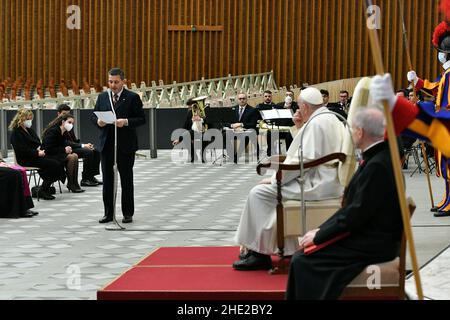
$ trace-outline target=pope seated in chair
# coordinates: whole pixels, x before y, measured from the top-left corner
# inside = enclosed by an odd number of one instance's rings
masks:
[[[275,176],[270,179],[264,180],[250,191],[240,222],[236,235],[236,242],[241,246],[242,250],[238,260],[232,265],[235,270],[267,270],[272,268],[270,255],[277,253],[276,215],[277,195],[277,188]],[[285,164],[300,164],[299,147],[303,144],[303,161],[307,162],[318,159],[330,154],[340,152],[346,130],[343,124],[332,114],[327,113],[327,108],[323,106],[323,99],[319,90],[314,88],[307,88],[300,93],[298,100],[299,109],[294,116],[294,121],[298,130],[293,142],[287,153]],[[322,200],[338,198],[342,195],[343,189],[338,178],[338,169],[336,161],[306,170],[305,175],[305,190],[304,194],[305,200]],[[282,187],[282,195],[284,199],[293,199],[300,200],[301,192],[299,177],[300,173],[294,171],[283,174]],[[285,256],[293,255],[297,250],[299,245],[297,236],[285,237],[285,247],[284,252]]]

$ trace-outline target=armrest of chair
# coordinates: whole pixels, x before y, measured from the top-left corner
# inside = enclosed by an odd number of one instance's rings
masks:
[[[272,161],[271,157],[268,162],[259,164],[257,167],[257,172],[260,176],[265,174],[265,169],[269,169],[271,168],[278,171],[298,171],[302,168],[300,164],[294,164],[288,165],[278,161]],[[343,153],[335,153],[328,155],[318,159],[308,162],[304,164],[304,169],[315,167],[336,159],[342,162],[346,161],[346,155]],[[283,159],[281,157],[275,157],[275,160]]]

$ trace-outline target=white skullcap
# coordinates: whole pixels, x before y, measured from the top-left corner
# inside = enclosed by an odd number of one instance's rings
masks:
[[[304,102],[315,106],[324,104],[323,98],[321,92],[316,88],[310,87],[301,91],[300,97]]]

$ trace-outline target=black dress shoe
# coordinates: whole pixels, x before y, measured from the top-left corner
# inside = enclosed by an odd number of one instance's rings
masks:
[[[55,195],[56,193],[56,188],[52,186],[48,188],[48,193],[51,195]]]
[[[81,180],[81,186],[86,187],[95,187],[99,185],[99,184],[91,180]]]
[[[267,255],[263,255],[258,253],[252,252],[246,259],[237,261],[233,263],[233,267],[235,270],[242,271],[267,270],[273,269],[272,268],[272,264],[271,257]]]
[[[129,216],[125,216],[122,220],[122,223],[126,224],[131,223],[133,222],[133,218]]]
[[[32,218],[34,215],[30,212],[28,210],[26,211],[25,211],[20,214],[20,218]]]
[[[49,200],[55,200],[55,197],[50,194],[47,192],[41,189],[39,189],[38,194],[38,195],[40,199]]]
[[[102,224],[108,223],[113,221],[113,218],[108,216],[104,216],[100,221],[99,219],[99,223]]]
[[[434,216],[435,217],[450,217],[450,211],[446,212],[439,212],[439,211],[435,213]]]
[[[251,254],[251,251],[249,250],[246,252],[241,252],[239,255],[239,260],[244,260],[248,258]]]
[[[92,182],[97,183],[97,185],[103,185],[103,183],[104,182],[100,181],[94,177],[90,179]]]
[[[33,211],[31,210],[27,210],[27,212],[33,215],[34,216],[40,215],[39,214],[39,212]]]
[[[429,210],[432,212],[438,212],[439,208],[440,207],[434,207]]]

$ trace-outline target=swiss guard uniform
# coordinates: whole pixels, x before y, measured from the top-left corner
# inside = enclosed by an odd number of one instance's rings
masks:
[[[433,44],[439,53],[439,61],[443,64],[444,71],[435,82],[433,82],[426,80],[418,79],[414,72],[410,72],[407,79],[415,81],[415,88],[417,91],[424,89],[431,91],[436,98],[436,103],[434,108],[434,112],[441,115],[445,119],[446,115],[450,115],[450,57],[450,26],[448,22],[444,21],[438,25],[433,34]],[[450,216],[450,159],[444,156],[441,151],[436,150],[435,159],[436,159],[437,175],[445,180],[445,194],[442,201],[434,208],[432,208],[432,211],[437,212],[434,216]],[[446,143],[450,144],[449,139]]]

